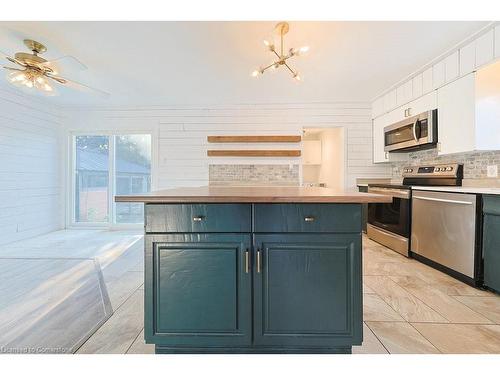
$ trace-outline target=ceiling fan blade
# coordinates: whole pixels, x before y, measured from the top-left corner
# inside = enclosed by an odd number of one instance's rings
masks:
[[[100,96],[104,97],[108,97],[111,95],[110,94],[104,91],[75,81],[69,80],[69,79],[57,76],[54,76],[50,74],[46,74],[47,77],[52,79],[57,82],[66,87],[72,88],[77,90],[86,92],[99,95]]]
[[[49,68],[52,72],[52,74],[59,74],[61,70],[74,71],[81,71],[86,70],[89,68],[75,57],[70,55],[66,55],[52,60],[50,60],[39,65],[43,68],[44,67]]]
[[[4,69],[15,71],[25,71],[25,69],[14,68],[12,67],[3,66]]]

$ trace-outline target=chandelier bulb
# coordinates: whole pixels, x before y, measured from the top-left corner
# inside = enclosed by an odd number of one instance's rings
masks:
[[[251,75],[253,76],[251,77],[258,77],[259,73],[260,74],[259,70],[254,70]]]
[[[301,54],[304,53],[305,53],[309,51],[309,46],[304,46],[299,49],[299,50]]]

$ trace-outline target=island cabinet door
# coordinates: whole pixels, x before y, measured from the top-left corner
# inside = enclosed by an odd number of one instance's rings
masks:
[[[256,264],[254,268],[254,332],[255,344],[260,346],[337,347],[349,347],[354,344],[362,344],[362,297],[361,274],[361,234],[271,234],[255,236]]]
[[[174,234],[170,235],[145,235],[145,254],[145,336],[146,342],[164,346],[187,347],[219,347],[246,346],[251,344],[251,283],[250,254],[251,238],[250,234]]]

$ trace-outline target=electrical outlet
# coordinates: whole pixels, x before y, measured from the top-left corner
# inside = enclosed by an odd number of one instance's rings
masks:
[[[498,166],[496,165],[488,165],[487,168],[487,177],[496,178],[498,177]]]

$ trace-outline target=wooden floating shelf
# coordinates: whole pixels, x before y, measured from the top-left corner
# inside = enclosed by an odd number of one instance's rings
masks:
[[[301,150],[207,150],[207,156],[212,157],[301,157]]]
[[[301,136],[289,135],[270,135],[266,136],[208,136],[206,140],[210,143],[296,143],[301,142]]]

